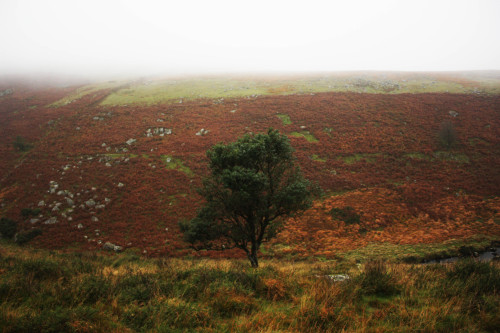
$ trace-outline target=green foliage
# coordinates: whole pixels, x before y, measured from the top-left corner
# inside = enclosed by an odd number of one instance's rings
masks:
[[[36,228],[35,228],[28,231],[19,232],[16,237],[16,243],[22,245],[29,242],[30,241],[36,237],[42,234],[42,229]]]
[[[17,229],[17,222],[14,221],[10,219],[2,217],[0,220],[0,234],[1,236],[9,239],[13,238],[16,233]]]
[[[440,129],[438,134],[440,143],[444,148],[449,149],[453,147],[456,144],[457,140],[457,135],[454,124],[452,122],[448,121],[443,121],[445,122],[441,123]]]
[[[29,208],[23,208],[21,211],[21,215],[25,218],[32,216],[35,216],[39,214],[41,210],[38,208],[33,209]]]
[[[352,207],[348,206],[344,208],[338,208],[334,207],[330,212],[331,216],[336,220],[340,220],[345,222],[347,224],[356,224],[360,223],[360,215],[356,213],[356,212]]]
[[[20,136],[17,136],[13,144],[15,149],[22,152],[25,152],[31,149],[33,146],[32,144],[26,143],[24,138]]]
[[[247,135],[232,143],[215,145],[207,153],[210,163],[211,176],[204,181],[200,194],[206,199],[206,203],[199,211],[194,219],[180,223],[181,230],[184,232],[185,240],[197,249],[223,249],[229,247],[236,247],[245,250],[253,267],[258,267],[257,252],[261,243],[274,237],[283,218],[309,207],[311,203],[311,185],[302,176],[293,156],[293,150],[286,136],[280,134],[277,130],[269,129],[267,134]]]

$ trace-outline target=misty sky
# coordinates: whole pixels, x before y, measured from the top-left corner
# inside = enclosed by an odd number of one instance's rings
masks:
[[[500,1],[496,0],[368,1],[272,1],[211,0],[207,1],[181,0],[172,1],[124,0],[0,0],[0,74],[31,73],[60,73],[72,75],[173,74],[204,72],[328,71],[351,70],[396,70],[415,71],[500,69]]]

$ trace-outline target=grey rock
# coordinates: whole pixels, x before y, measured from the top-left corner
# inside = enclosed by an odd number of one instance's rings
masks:
[[[46,205],[44,201],[42,199],[40,202],[39,200],[38,206],[41,207],[45,206]]]
[[[132,138],[126,141],[127,146],[128,145],[131,145],[137,141],[137,140]]]
[[[86,200],[85,205],[88,207],[94,207],[96,203],[95,202],[93,199],[91,199],[87,201]]]
[[[459,113],[453,110],[450,110],[449,112],[450,116],[455,117],[456,117],[460,114]]]
[[[98,222],[99,220],[96,216],[92,216],[91,221],[94,222]]]
[[[30,218],[30,223],[33,224],[37,223],[38,221],[39,223],[39,219],[37,218],[32,218],[31,220]]]
[[[9,88],[10,89],[8,89],[1,91],[0,92],[0,97],[1,97],[12,94],[13,92],[13,90]]]
[[[117,252],[119,252],[123,251],[123,247],[121,246],[116,245],[110,242],[105,242],[103,246],[101,247],[105,250]]]
[[[57,217],[52,217],[50,218],[43,223],[45,224],[54,224],[58,222],[57,219]]]
[[[203,136],[207,134],[208,134],[209,130],[207,130],[203,128],[195,134],[198,136]]]

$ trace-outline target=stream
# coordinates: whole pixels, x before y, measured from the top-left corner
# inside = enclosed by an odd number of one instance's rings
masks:
[[[476,255],[472,256],[474,258],[478,260],[485,261],[490,261],[494,259],[495,258],[500,258],[500,247],[495,247],[483,252],[477,253],[477,257]],[[457,257],[440,258],[442,259],[431,260],[423,262],[423,264],[436,264],[453,263],[464,257],[460,257],[456,256]]]

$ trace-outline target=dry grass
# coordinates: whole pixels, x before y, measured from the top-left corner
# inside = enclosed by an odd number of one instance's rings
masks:
[[[251,269],[246,261],[230,260],[147,259],[131,254],[108,256],[97,254],[67,254],[28,249],[2,243],[0,258],[0,330],[4,332],[71,332],[197,331],[210,332],[350,332],[402,331],[444,332],[463,331],[486,332],[493,331],[498,327],[500,269],[498,263],[485,264],[466,260],[453,265],[412,265],[380,261],[369,261],[359,265],[355,261],[301,262],[264,261],[259,269]],[[348,274],[351,278],[343,282],[334,282],[329,276],[339,273]]]

